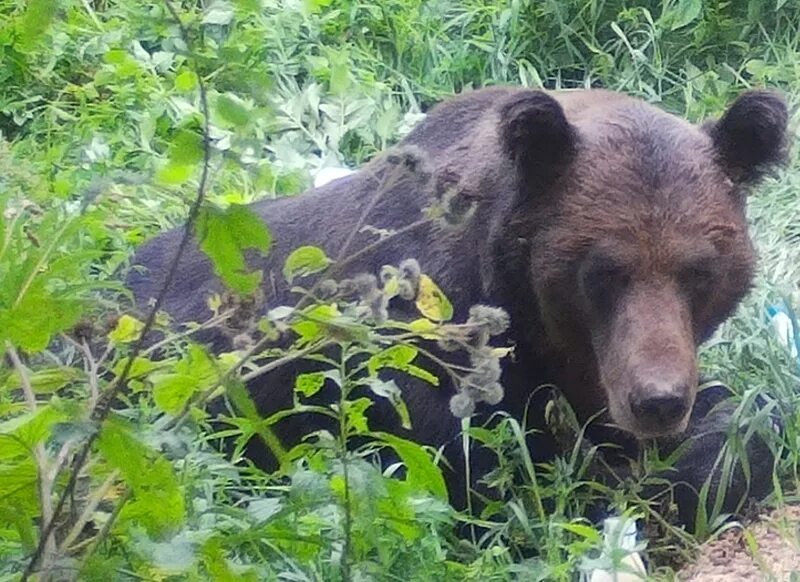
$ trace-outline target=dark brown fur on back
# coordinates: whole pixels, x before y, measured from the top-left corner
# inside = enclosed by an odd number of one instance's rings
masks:
[[[636,99],[605,91],[545,92],[511,88],[493,88],[460,95],[437,107],[400,144],[418,167],[395,179],[369,215],[368,224],[379,229],[398,229],[420,219],[436,197],[455,192],[456,203],[472,207],[464,225],[446,228],[430,223],[362,256],[344,274],[368,271],[414,256],[453,300],[457,318],[464,319],[471,304],[486,303],[505,308],[513,318],[509,338],[516,346],[516,360],[503,370],[506,397],[499,407],[521,418],[534,388],[547,382],[561,387],[584,420],[608,405],[612,421],[641,438],[684,431],[697,391],[696,348],[735,308],[751,284],[754,256],[744,215],[746,190],[783,157],[787,114],[783,101],[771,92],[755,91],[743,95],[720,120],[698,127]],[[269,256],[256,266],[265,271],[267,303],[272,306],[296,302],[279,273],[285,257],[295,246],[317,244],[333,257],[350,234],[364,206],[398,163],[383,155],[355,174],[295,198],[261,202],[253,206],[269,225],[276,242]],[[403,380],[415,438],[434,445],[457,444],[458,420],[444,422],[453,388],[443,376],[443,386],[435,391],[413,379]],[[221,288],[204,256],[194,248],[182,263],[164,307],[179,321],[202,320],[209,316],[205,297]],[[143,246],[134,262],[147,268],[130,274],[128,283],[141,306],[158,292],[178,234],[173,231]],[[290,369],[258,380],[250,388],[263,413],[291,405],[290,376],[299,370]],[[365,231],[355,234],[354,250],[374,242],[376,235]],[[375,427],[400,431],[389,408]],[[302,420],[283,432],[289,440],[307,432]]]

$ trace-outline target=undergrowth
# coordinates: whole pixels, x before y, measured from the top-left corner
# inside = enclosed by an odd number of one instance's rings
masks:
[[[696,121],[719,113],[744,87],[780,87],[794,104],[800,95],[800,7],[790,1],[649,0],[487,1],[219,0],[178,4],[103,0],[0,0],[0,340],[4,354],[0,375],[0,579],[62,579],[505,580],[571,580],[591,565],[604,541],[585,515],[599,505],[642,519],[649,529],[645,552],[665,579],[696,545],[724,527],[724,515],[699,515],[695,537],[670,524],[669,508],[655,508],[639,495],[649,475],[673,460],[648,457],[626,487],[610,488],[589,477],[598,449],[585,447],[570,411],[557,399],[551,412],[568,436],[564,454],[550,464],[535,464],[518,420],[503,418],[492,431],[465,424],[464,440],[478,440],[499,452],[490,484],[508,497],[477,515],[457,514],[447,503],[437,453],[395,436],[372,432],[364,419],[370,401],[356,387],[390,401],[401,419],[406,412],[397,385],[381,377],[382,368],[435,380],[417,361],[426,340],[471,329],[470,321],[443,323],[449,304],[428,277],[424,282],[435,303],[423,302],[414,326],[393,321],[374,306],[400,292],[402,266],[368,293],[346,294],[336,276],[335,300],[319,301],[314,286],[295,305],[276,308],[251,321],[236,351],[215,356],[191,340],[196,331],[170,332],[155,346],[140,341],[143,329],[168,329],[162,318],[109,317],[127,303],[117,275],[138,243],[190,216],[223,244],[208,249],[226,283],[244,296],[259,286],[259,275],[240,273],[245,251],[268,252],[271,234],[241,206],[256,199],[298,194],[323,166],[359,165],[397,141],[439,99],[465,89],[502,83],[551,88],[604,86],[643,97]],[[761,260],[756,289],[702,352],[705,373],[736,390],[739,422],[768,436],[780,459],[774,475],[773,504],[795,501],[800,457],[800,367],[766,321],[767,307],[778,304],[800,311],[797,284],[800,266],[800,177],[796,153],[788,171],[771,180],[750,200],[749,211]],[[281,450],[266,420],[258,416],[241,383],[285,362],[312,357],[329,367],[296,379],[296,411],[327,380],[338,387],[336,403],[322,411],[339,430],[313,435],[295,450]],[[330,258],[316,248],[302,247],[287,262],[284,275],[302,284],[305,275],[327,271],[358,248]],[[256,469],[242,456],[245,441],[257,438],[278,453],[280,467],[272,474]],[[302,339],[285,350],[263,349],[275,335],[291,327]],[[229,323],[242,304],[219,296],[215,324]],[[383,470],[374,462],[377,448],[393,448],[399,463]],[[756,397],[778,418],[782,430],[774,430]],[[418,279],[409,302],[421,293]]]

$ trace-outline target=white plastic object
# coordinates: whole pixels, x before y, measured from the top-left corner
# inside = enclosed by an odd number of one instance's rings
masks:
[[[635,551],[637,531],[635,519],[620,517],[609,517],[604,520],[603,529],[604,549],[603,554],[609,556],[615,550],[620,549],[630,552],[620,560],[618,566],[610,570],[598,569],[592,571],[589,578],[589,582],[640,582],[647,579],[646,568],[640,555]]]
[[[797,359],[798,355],[797,346],[795,340],[795,332],[791,317],[787,313],[784,307],[779,305],[768,307],[768,315],[776,335],[781,344],[787,347],[792,357]]]
[[[335,180],[352,174],[355,172],[349,168],[335,167],[324,167],[317,172],[314,179],[314,187],[318,188]]]

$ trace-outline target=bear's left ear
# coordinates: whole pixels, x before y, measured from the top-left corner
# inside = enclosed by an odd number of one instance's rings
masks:
[[[567,119],[564,110],[554,98],[542,91],[527,90],[514,93],[500,108],[500,123],[499,134],[503,151],[516,163],[517,171],[526,188],[532,187],[538,189],[548,186],[562,175],[574,158],[577,147],[577,132]]]
[[[788,111],[784,99],[774,92],[762,90],[747,91],[739,96],[719,121],[705,124],[704,128],[712,138],[721,163],[734,182],[748,185],[757,182],[773,166],[784,162],[786,155],[786,138],[788,118]]]

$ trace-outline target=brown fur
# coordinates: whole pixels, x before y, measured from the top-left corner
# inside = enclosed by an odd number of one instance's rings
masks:
[[[415,148],[419,170],[397,179],[375,206],[367,222],[374,227],[396,229],[418,220],[431,201],[431,183],[453,187],[474,210],[463,228],[445,229],[433,226],[417,229],[360,257],[344,274],[376,269],[412,256],[446,290],[460,319],[475,302],[503,306],[513,318],[508,338],[516,344],[517,359],[503,370],[506,397],[499,407],[521,418],[534,388],[547,382],[561,386],[583,420],[608,405],[613,421],[641,438],[682,431],[687,424],[697,388],[696,348],[734,309],[751,284],[754,256],[745,221],[745,191],[783,156],[787,113],[783,100],[769,92],[749,92],[739,99],[721,120],[698,127],[633,98],[605,91],[551,93],[511,88],[492,88],[458,96],[434,109],[400,145]],[[296,300],[279,275],[284,256],[299,244],[318,244],[335,257],[382,178],[392,171],[392,162],[381,156],[357,174],[295,198],[263,202],[253,206],[271,227],[276,243],[269,256],[256,265],[265,272],[267,302],[272,306]],[[413,379],[400,378],[414,425],[412,436],[434,445],[457,443],[459,423],[442,421],[453,388],[443,374],[443,387],[435,391]],[[206,295],[220,288],[204,256],[194,248],[184,260],[164,306],[179,321],[206,319]],[[134,273],[127,280],[140,304],[157,293],[178,233],[169,233],[144,246],[135,261],[149,270]],[[264,414],[290,404],[293,368],[260,379],[250,388]],[[374,427],[398,430],[391,409],[376,403]],[[287,440],[308,432],[308,420],[292,418]],[[375,241],[372,233],[356,233],[354,250]]]

